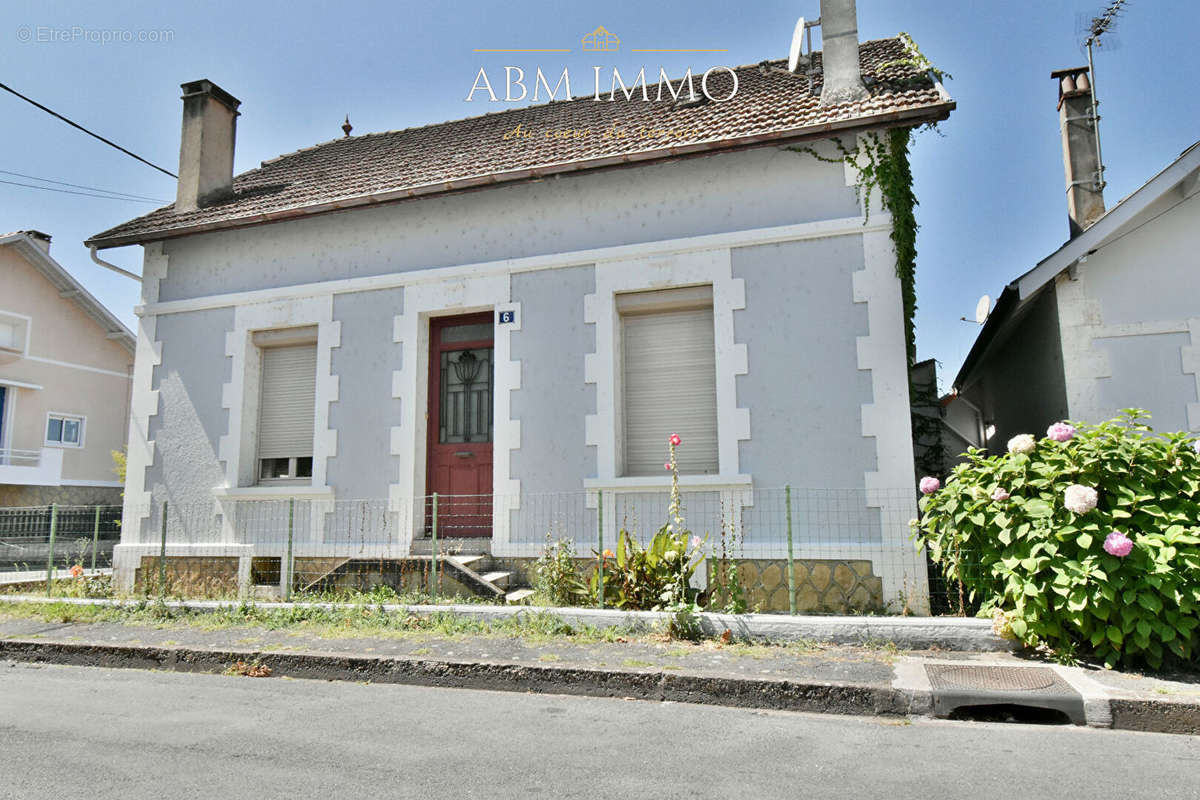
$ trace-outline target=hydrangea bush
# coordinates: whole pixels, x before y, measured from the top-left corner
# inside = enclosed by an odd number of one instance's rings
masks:
[[[1200,653],[1200,442],[1186,433],[1153,434],[1144,411],[1129,408],[1117,419],[1097,425],[1054,424],[1040,440],[1026,433],[1010,440],[1007,454],[988,456],[972,447],[966,463],[957,465],[943,487],[922,481],[921,519],[914,521],[916,541],[925,545],[949,581],[961,581],[983,613],[994,617],[998,627],[1030,646],[1045,645],[1067,658],[1091,651],[1107,665],[1146,663],[1156,668],[1169,661],[1194,662]]]

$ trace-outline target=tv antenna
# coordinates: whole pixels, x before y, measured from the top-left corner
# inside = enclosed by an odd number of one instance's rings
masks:
[[[1092,18],[1086,25],[1086,36],[1082,45],[1087,48],[1088,64],[1088,74],[1091,84],[1091,107],[1093,122],[1095,129],[1095,142],[1097,165],[1097,185],[1101,191],[1105,186],[1104,173],[1105,169],[1102,158],[1099,125],[1097,80],[1095,73],[1093,55],[1093,46],[1099,47],[1104,45],[1102,37],[1110,33],[1121,13],[1125,0],[1112,0],[1100,15]],[[1110,45],[1115,44],[1110,37]]]

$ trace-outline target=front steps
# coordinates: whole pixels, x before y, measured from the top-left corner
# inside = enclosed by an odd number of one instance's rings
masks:
[[[524,603],[533,593],[532,589],[517,584],[513,571],[494,569],[491,555],[477,554],[468,556],[458,555],[445,556],[445,560],[455,572],[454,577],[480,595],[512,604]]]

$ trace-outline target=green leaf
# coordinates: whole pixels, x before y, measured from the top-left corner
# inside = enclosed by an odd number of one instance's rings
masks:
[[[1120,628],[1114,625],[1109,625],[1107,629],[1107,638],[1115,645],[1121,645],[1124,640],[1123,634]]]
[[[1050,505],[1043,500],[1036,498],[1025,501],[1024,508],[1025,512],[1029,517],[1036,518],[1044,518],[1052,515],[1053,509]]]
[[[1138,604],[1150,611],[1157,613],[1162,609],[1162,604],[1157,595],[1144,592],[1137,595],[1137,600]]]
[[[1093,543],[1093,539],[1091,535],[1086,533],[1082,533],[1077,537],[1076,541],[1080,548],[1085,549],[1090,549]]]

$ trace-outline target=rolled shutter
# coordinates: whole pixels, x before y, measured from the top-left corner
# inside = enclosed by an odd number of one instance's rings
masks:
[[[259,458],[311,457],[313,452],[315,409],[316,344],[297,345],[263,348],[262,353],[262,372],[259,423]]]
[[[623,315],[623,395],[625,475],[663,475],[668,453],[667,439],[671,433],[678,433],[684,442],[677,452],[677,462],[681,473],[718,473],[714,329],[713,312],[710,307]]]

